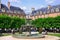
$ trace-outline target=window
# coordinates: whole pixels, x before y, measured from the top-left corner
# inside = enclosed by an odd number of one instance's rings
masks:
[[[30,17],[26,16],[27,19]]]
[[[5,12],[5,9],[3,7],[2,12]]]
[[[15,17],[15,15],[12,16]]]
[[[40,14],[39,17],[40,18],[41,18]]]
[[[37,13],[38,14],[39,14],[38,10]]]
[[[56,8],[56,12],[59,12],[59,8]]]
[[[36,13],[33,13],[33,15],[36,15]]]
[[[11,16],[13,16],[12,14]]]
[[[6,12],[9,13],[9,11]]]
[[[47,12],[48,13],[50,13],[49,9]]]
[[[38,10],[35,14],[36,15],[40,14],[39,13]]]
[[[16,13],[16,11],[13,12]]]
[[[34,19],[34,16],[31,18]]]
[[[42,11],[40,11],[40,14],[42,14]]]
[[[19,17],[19,15],[16,16]]]
[[[37,20],[37,15],[36,18]]]
[[[48,14],[44,16],[46,17],[44,18],[48,18]]]
[[[51,13],[55,12],[54,11],[54,9],[51,9]]]
[[[11,16],[10,13],[9,16]]]
[[[20,13],[20,11],[17,12]]]
[[[8,11],[11,13],[13,13],[13,11]]]
[[[43,12],[43,14],[46,14],[46,12]]]

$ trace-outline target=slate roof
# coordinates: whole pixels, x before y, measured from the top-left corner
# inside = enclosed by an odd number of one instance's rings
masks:
[[[21,8],[13,6],[10,6],[10,11],[15,12],[13,11],[25,13]],[[2,12],[2,10],[1,9],[5,9],[6,12],[9,10],[7,6],[3,4],[1,4],[1,6],[0,12]]]
[[[2,4],[1,3],[1,8],[4,8],[7,12],[8,9],[6,5]]]
[[[51,11],[51,9],[56,10],[54,9],[59,8],[60,11],[60,5],[55,5],[57,6],[52,6],[49,10],[46,6],[46,8],[42,8],[34,11],[30,14],[32,15],[36,15],[38,11],[39,13],[41,11],[43,15],[44,13],[42,12],[45,12],[46,15],[47,11]]]
[[[16,10],[14,11],[23,11],[23,10],[17,7],[11,6],[10,5],[10,10],[12,11]]]

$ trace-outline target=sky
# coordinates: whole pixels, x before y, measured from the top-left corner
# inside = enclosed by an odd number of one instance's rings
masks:
[[[8,1],[10,2],[12,6],[14,6],[18,7],[22,9],[27,13],[31,12],[31,8],[35,8],[36,10],[41,8],[46,7],[49,5],[53,6],[54,5],[60,5],[60,0],[5,0],[1,0],[1,3],[6,5],[7,6]]]

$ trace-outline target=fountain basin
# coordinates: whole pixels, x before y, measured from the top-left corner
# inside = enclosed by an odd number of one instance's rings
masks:
[[[45,36],[41,34],[33,34],[29,35],[23,34],[14,34],[13,37],[23,39],[31,39],[40,38],[44,38]]]

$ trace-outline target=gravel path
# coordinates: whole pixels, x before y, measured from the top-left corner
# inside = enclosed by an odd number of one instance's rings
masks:
[[[0,40],[58,40],[59,38],[60,37],[50,36],[46,35],[45,38],[35,39],[23,39],[13,38],[12,36],[8,36],[0,37]]]

